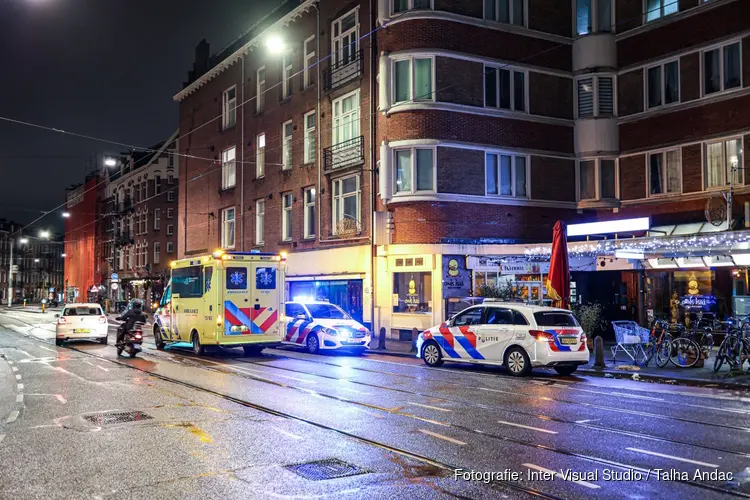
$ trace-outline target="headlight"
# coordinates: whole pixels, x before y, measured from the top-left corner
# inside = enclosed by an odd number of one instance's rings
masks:
[[[345,338],[349,338],[352,336],[352,332],[350,330],[346,329],[342,329],[338,331],[338,335],[341,337]]]
[[[322,333],[329,335],[331,335],[336,336],[338,332],[334,329],[325,327],[322,328]]]

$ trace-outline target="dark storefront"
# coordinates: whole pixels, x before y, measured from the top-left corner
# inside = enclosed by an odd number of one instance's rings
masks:
[[[339,306],[357,321],[367,326],[363,321],[363,280],[358,278],[353,280],[322,280],[300,281],[289,281],[289,290],[287,299],[297,301],[326,300]]]

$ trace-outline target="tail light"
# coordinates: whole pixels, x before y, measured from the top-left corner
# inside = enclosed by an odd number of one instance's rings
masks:
[[[107,319],[106,316],[100,316],[99,319],[99,323],[105,324],[107,323]]]
[[[135,332],[134,338],[137,340],[142,340],[142,334],[137,332],[136,334]]]
[[[581,333],[580,340],[581,343],[586,343],[587,341],[587,337],[585,333]]]
[[[422,334],[424,340],[429,340],[433,338],[432,332],[426,331]]]
[[[60,317],[58,320],[57,324],[60,325],[68,324],[67,323],[67,321],[65,317]]]
[[[530,330],[529,333],[532,336],[538,341],[543,342],[554,342],[554,338],[553,334],[544,331],[534,330]]]

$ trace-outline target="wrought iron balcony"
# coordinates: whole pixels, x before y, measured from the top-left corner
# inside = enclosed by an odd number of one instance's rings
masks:
[[[334,61],[326,71],[323,76],[324,80],[324,90],[329,91],[335,89],[363,75],[363,53],[361,49],[348,54],[340,52],[334,56]]]
[[[356,165],[361,165],[364,161],[364,136],[359,136],[354,138],[331,146],[323,150],[324,160],[324,171],[328,171],[340,169]]]
[[[115,240],[115,244],[117,247],[130,245],[134,243],[134,239],[132,235],[129,231],[121,231],[116,234]]]

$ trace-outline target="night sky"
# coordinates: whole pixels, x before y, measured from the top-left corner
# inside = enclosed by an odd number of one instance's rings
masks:
[[[194,46],[204,37],[208,40],[213,54],[230,43],[259,18],[283,1],[277,0],[0,0],[0,116],[7,117],[144,147],[148,147],[168,138],[178,126],[178,107],[171,97],[180,90],[194,59]],[[65,187],[82,181],[86,173],[94,167],[93,155],[97,153],[117,153],[124,148],[0,121],[0,217],[26,223],[65,201]],[[54,214],[37,223],[38,227],[62,228],[60,214]]]

